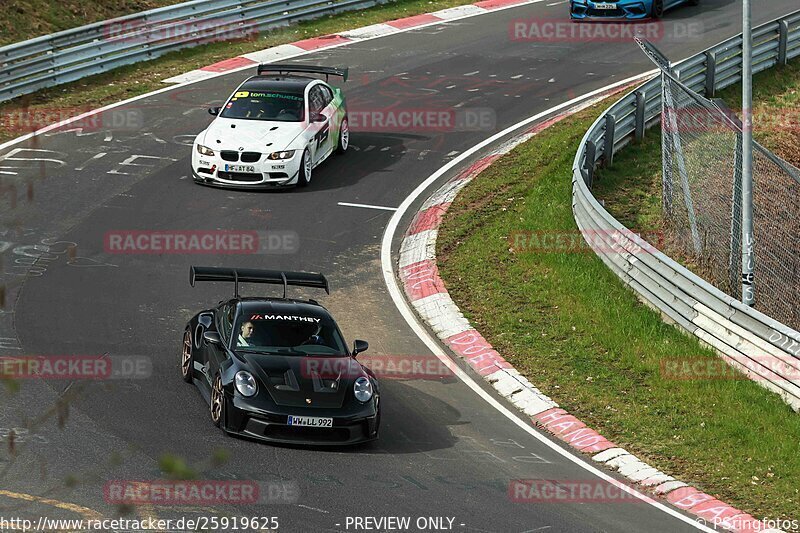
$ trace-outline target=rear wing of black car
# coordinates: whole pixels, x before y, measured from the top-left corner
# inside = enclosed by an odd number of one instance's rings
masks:
[[[347,81],[349,69],[346,67],[342,68],[317,66],[302,64],[260,64],[258,67],[258,76],[267,73],[287,74],[296,73],[301,73],[324,74],[327,82],[330,75],[342,77],[344,82]]]
[[[193,288],[196,282],[200,281],[217,282],[233,282],[235,286],[235,297],[239,297],[238,283],[258,283],[283,285],[285,298],[288,285],[323,289],[330,295],[329,283],[324,275],[317,273],[295,272],[272,270],[242,269],[236,268],[190,266],[190,284]]]

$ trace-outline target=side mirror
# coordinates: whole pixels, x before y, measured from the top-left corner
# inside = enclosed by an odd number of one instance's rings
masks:
[[[208,109],[208,113],[211,115],[216,116],[219,114],[221,108],[219,107],[213,107]]]
[[[312,113],[311,116],[311,122],[323,122],[327,120],[327,119],[323,114],[319,113]]]
[[[367,350],[369,346],[367,341],[361,340],[355,340],[354,342],[353,355],[354,357],[358,355],[358,354]]]
[[[218,332],[212,331],[205,331],[203,334],[203,338],[205,342],[218,346],[222,346],[222,341],[220,336]]]

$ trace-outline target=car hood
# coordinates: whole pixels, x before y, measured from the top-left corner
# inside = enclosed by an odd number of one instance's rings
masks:
[[[332,356],[306,356],[298,355],[290,356],[243,353],[242,355],[256,374],[260,384],[264,386],[276,404],[281,406],[333,408],[341,407],[348,395],[352,395],[353,382],[359,377],[366,375],[360,365],[349,356],[338,357]]]
[[[242,148],[246,151],[270,152],[286,149],[303,131],[305,127],[304,122],[283,122],[218,118],[212,122],[205,132],[200,141],[204,145],[214,150],[238,150]]]

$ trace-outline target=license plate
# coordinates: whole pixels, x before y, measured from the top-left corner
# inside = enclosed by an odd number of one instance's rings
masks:
[[[617,8],[617,5],[613,3],[596,3],[595,6],[596,9],[607,10],[613,10]]]
[[[292,416],[288,416],[288,425],[293,426],[314,427],[331,428],[333,423],[333,418],[315,417]]]
[[[251,173],[255,173],[255,166],[251,165],[237,165],[225,164],[225,171],[234,172]]]

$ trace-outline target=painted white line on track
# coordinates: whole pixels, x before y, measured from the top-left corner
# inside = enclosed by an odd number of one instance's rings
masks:
[[[464,383],[485,401],[530,435],[558,454],[601,479],[619,487],[619,482],[605,472],[585,462],[540,433],[529,424],[524,422],[479,385],[451,359],[437,341],[428,332],[420,322],[401,291],[394,270],[391,252],[393,240],[401,219],[412,204],[438,179],[474,154],[517,130],[557,112],[567,109],[587,100],[619,87],[627,85],[654,75],[656,71],[649,72],[620,81],[578,97],[521,121],[490,137],[469,149],[439,169],[420,184],[401,204],[390,220],[383,235],[381,247],[381,262],[385,283],[391,297],[397,308],[410,327],[435,356]],[[630,487],[627,492],[647,503],[685,523],[705,532],[713,533],[714,530]]]
[[[382,206],[354,203],[342,202],[338,202],[337,206],[338,205],[343,206],[364,208],[371,209],[391,211],[395,211],[399,208]]]

